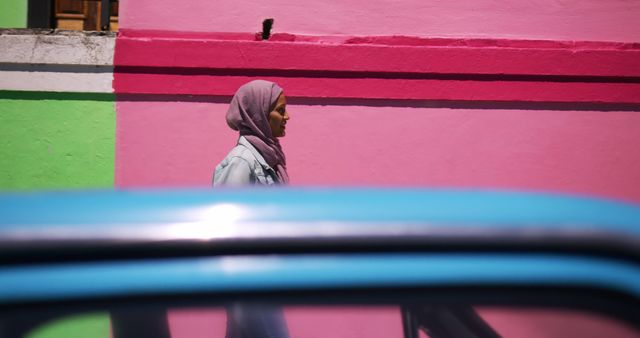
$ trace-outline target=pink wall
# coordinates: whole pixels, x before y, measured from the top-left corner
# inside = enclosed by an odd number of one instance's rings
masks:
[[[514,338],[555,338],[566,337],[599,338],[603,337],[616,338],[631,338],[638,337],[638,331],[627,324],[616,319],[605,317],[599,313],[593,313],[574,310],[554,309],[550,308],[530,309],[524,308],[518,309],[492,308],[476,308],[486,322],[503,337]]]
[[[397,307],[387,306],[343,306],[311,307],[291,306],[284,309],[287,324],[291,337],[296,338],[354,337],[372,337],[403,338],[401,311]],[[225,336],[226,324],[226,315],[224,310],[203,308],[202,309],[180,310],[169,311],[169,320],[172,337],[183,338],[221,338]]]
[[[548,110],[472,109],[300,105],[290,105],[288,135],[281,140],[287,155],[292,185],[393,185],[460,186],[519,188],[601,195],[640,201],[640,189],[635,182],[640,182],[640,156],[637,151],[640,128],[640,114],[636,112],[558,111]],[[235,143],[236,135],[223,123],[227,104],[172,102],[117,102],[118,117],[116,185],[121,186],[153,186],[208,185],[215,166]]]
[[[571,337],[594,338],[602,337],[621,338],[629,338],[638,337],[637,332],[631,327],[620,321],[597,314],[579,311],[544,308],[533,309],[525,308],[506,309],[502,307],[476,309],[499,335],[510,338],[548,338]],[[403,338],[403,332],[400,309],[389,306],[341,306],[313,307],[291,306],[284,309],[289,331],[292,338],[355,337],[374,337]],[[224,310],[213,308],[203,308],[199,309],[169,310],[169,320],[172,337],[202,338],[224,337],[226,328],[226,315]],[[420,330],[420,337],[428,338]]]
[[[419,36],[513,38],[556,40],[582,40],[640,42],[640,2],[625,0],[533,0],[528,1],[470,0],[435,1],[413,0],[347,0],[303,1],[294,0],[246,1],[223,0],[217,1],[185,0],[179,2],[151,0],[122,1],[120,23],[122,28],[215,32],[260,32],[262,20],[269,17],[275,18],[275,31],[300,34],[321,35],[404,35]]]
[[[223,117],[229,96],[241,83],[257,76],[249,74],[216,75],[215,71],[251,69],[298,70],[323,74],[326,69],[343,73],[358,69],[360,75],[316,77],[304,74],[274,76],[290,96],[307,98],[290,107],[292,119],[284,143],[293,184],[463,186],[516,188],[591,194],[640,201],[640,153],[633,148],[640,143],[640,79],[640,2],[620,0],[452,1],[388,1],[332,0],[314,6],[304,2],[285,0],[241,2],[188,0],[183,2],[140,0],[122,2],[120,29],[139,40],[118,37],[115,65],[169,70],[115,71],[115,93],[127,93],[133,98],[117,102],[116,186],[208,186],[214,166],[234,144],[236,136],[227,128]],[[322,41],[252,43],[240,41],[259,29],[259,22],[266,17],[276,17],[276,32],[325,35]],[[486,40],[383,40],[391,46],[369,43],[341,45],[345,38],[331,41],[331,36],[394,35],[431,38],[445,36],[490,38]],[[210,36],[159,34],[151,30],[250,33],[228,37],[229,42],[218,42]],[[630,111],[616,111],[617,106],[604,111],[589,102],[632,103]],[[331,100],[339,97],[389,99],[386,103],[352,100],[340,105]],[[579,45],[568,44],[558,40],[582,40],[630,42],[618,45],[599,42]],[[565,102],[565,107],[590,110],[557,110],[533,102]],[[514,39],[548,39],[552,44],[494,39],[508,37]],[[485,101],[519,102],[520,109],[503,109],[510,105],[476,102]],[[366,72],[396,72],[376,80]],[[457,102],[466,102],[465,109],[428,108],[432,106],[456,107]],[[453,80],[424,78],[433,74],[458,77]],[[524,80],[501,78],[502,74],[525,76]],[[415,79],[395,78],[412,70]],[[455,100],[442,104],[424,104],[433,100]],[[560,81],[543,78],[548,75],[564,78]],[[173,71],[193,67],[194,73]],[[477,81],[477,75],[497,77]],[[136,94],[153,94],[161,97],[143,97]]]

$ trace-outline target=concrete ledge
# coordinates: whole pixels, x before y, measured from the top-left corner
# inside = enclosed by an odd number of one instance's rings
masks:
[[[41,30],[27,29],[23,30],[9,29],[0,29],[0,51],[0,63],[43,64],[90,65],[113,65],[113,58],[115,42],[115,33],[48,30]]]
[[[35,29],[2,29],[0,33],[0,64],[0,90],[71,92],[112,93],[114,48],[116,35],[112,33],[48,30]]]

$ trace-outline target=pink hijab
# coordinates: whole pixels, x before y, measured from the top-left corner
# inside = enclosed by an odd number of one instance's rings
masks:
[[[245,137],[260,153],[271,167],[276,169],[276,172],[281,183],[287,183],[289,179],[286,170],[286,159],[278,139],[273,137],[268,119],[268,115],[275,104],[280,94],[283,93],[283,89],[276,84],[272,82],[261,80],[255,80],[241,86],[237,91],[232,99],[226,115],[226,121],[230,128],[239,131],[240,135]]]

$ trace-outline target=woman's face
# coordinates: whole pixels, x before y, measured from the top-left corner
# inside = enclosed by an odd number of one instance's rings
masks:
[[[269,113],[268,118],[273,137],[281,137],[285,136],[285,126],[288,120],[289,120],[289,116],[286,110],[286,98],[283,92],[278,98],[275,105],[274,109]]]

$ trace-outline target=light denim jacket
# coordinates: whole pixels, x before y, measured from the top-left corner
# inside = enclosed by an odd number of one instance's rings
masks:
[[[245,137],[240,136],[237,144],[221,162],[215,169],[213,179],[213,187],[225,185],[233,186],[248,185],[271,185],[278,184],[277,176],[274,169],[269,166],[263,157],[251,143]]]

